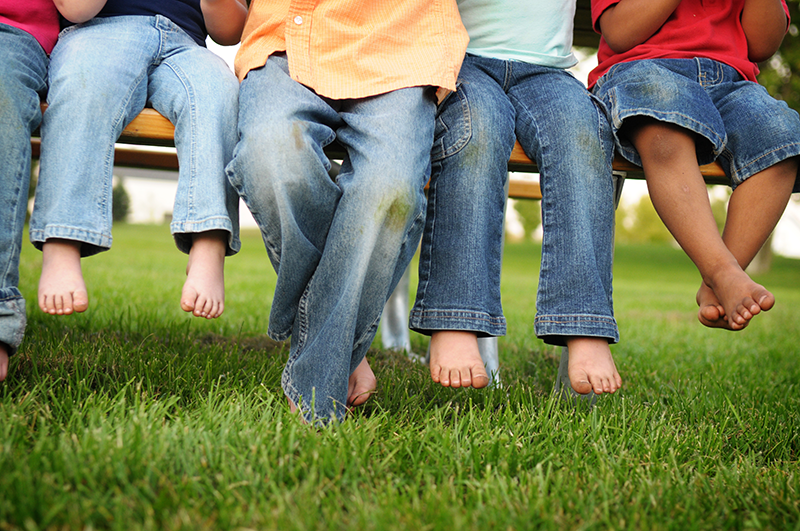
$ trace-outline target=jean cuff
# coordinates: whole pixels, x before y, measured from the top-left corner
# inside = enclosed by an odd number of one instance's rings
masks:
[[[611,343],[617,343],[619,339],[619,333],[616,321],[613,317],[583,314],[584,315],[537,315],[534,321],[535,334],[547,344],[565,346],[567,337],[594,337],[605,338]]]
[[[24,299],[16,288],[0,290],[0,341],[8,346],[8,352],[9,356],[13,355],[17,350],[23,339],[26,326],[26,305]]]
[[[506,322],[503,316],[493,316],[483,312],[460,310],[412,310],[409,321],[410,329],[429,336],[435,331],[446,330],[455,330],[475,332],[479,337],[496,336],[504,336],[506,332]]]

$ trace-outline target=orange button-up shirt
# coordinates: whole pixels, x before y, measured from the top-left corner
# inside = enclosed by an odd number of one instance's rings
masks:
[[[235,66],[240,81],[251,70],[263,66],[272,53],[287,51],[291,77],[322,96],[334,99],[362,98],[414,86],[434,86],[453,91],[469,38],[461,22],[455,0],[252,0]]]

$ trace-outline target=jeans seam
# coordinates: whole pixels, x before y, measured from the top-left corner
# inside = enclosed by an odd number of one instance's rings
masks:
[[[24,216],[23,219],[23,226],[19,227],[17,223],[20,217],[17,211],[24,205],[27,212],[27,201],[15,201],[14,210],[12,220],[12,230],[10,233],[15,240],[11,243],[10,248],[3,252],[9,252],[8,260],[3,271],[3,282],[9,277],[9,273],[15,269],[19,269],[19,258],[21,251],[21,246],[19,242],[24,228]],[[20,157],[20,165],[17,170],[12,170],[12,173],[16,173],[17,178],[14,178],[14,184],[15,188],[13,192],[14,197],[22,199],[22,181],[25,180],[25,171],[26,160],[30,160],[29,155],[26,157]],[[15,237],[19,234],[20,238]]]
[[[168,68],[176,75],[187,94],[187,101],[189,105],[189,115],[190,127],[193,133],[190,138],[189,155],[189,161],[180,160],[179,179],[189,179],[187,190],[188,195],[186,204],[187,212],[187,219],[194,219],[196,215],[195,206],[195,198],[193,194],[195,190],[198,170],[197,165],[197,139],[195,133],[198,127],[196,101],[196,97],[193,92],[191,84],[186,82],[186,78],[181,70],[168,61],[161,64]],[[182,160],[185,156],[186,150],[181,149],[179,155]],[[180,175],[182,169],[188,167],[188,175],[184,174]]]
[[[292,333],[292,343],[295,348],[291,349],[289,357],[286,364],[284,374],[285,378],[282,377],[282,384],[290,389],[299,395],[299,391],[292,385],[289,375],[295,363],[302,353],[302,349],[305,345],[306,335],[308,326],[307,321],[307,304],[308,294],[313,283],[313,277],[312,277],[298,302],[297,312],[295,318],[298,328],[297,333]]]
[[[568,319],[566,315],[564,316],[536,316],[535,321],[539,323],[564,324],[585,323],[611,323],[615,321],[613,317],[581,315],[573,315]]]
[[[502,87],[503,92],[506,93],[508,92],[512,77],[513,77],[513,61],[503,60],[504,70],[504,77]]]
[[[119,111],[113,122],[113,131],[120,131],[124,128],[123,121],[128,116],[128,110],[130,109],[131,97],[137,87],[141,84],[143,77],[138,75],[134,83],[131,84],[128,91],[123,100],[120,101]],[[113,170],[115,151],[115,145],[113,141],[107,149],[104,162],[105,174],[110,176],[113,181]],[[101,203],[103,215],[102,221],[104,226],[111,227],[111,220],[108,219],[108,214],[112,208],[109,202],[109,188],[103,191]],[[149,69],[145,71],[145,78],[149,77]],[[141,109],[133,112],[138,113]]]
[[[427,291],[429,284],[429,279],[431,275],[431,266],[430,253],[421,253],[421,260],[424,256],[424,261],[419,264],[420,269],[424,268],[426,274],[420,275],[420,279],[418,285],[418,295],[414,307],[419,306],[424,307]],[[428,220],[426,216],[425,224],[429,224],[429,231],[431,235],[431,241],[436,231],[436,213],[438,210],[436,207],[437,197],[436,188],[434,184],[429,190],[428,207],[432,199],[433,216]],[[425,231],[425,227],[423,227],[423,232]],[[422,245],[425,245],[424,240]]]
[[[758,157],[752,160],[745,166],[736,169],[732,163],[733,159],[731,156],[731,168],[730,172],[731,174],[730,178],[732,183],[736,183],[737,186],[745,181],[748,178],[742,179],[740,175],[747,172],[742,171],[754,165],[761,160],[768,157],[777,152],[782,151],[792,146],[798,146],[800,143],[795,143],[785,144],[777,147],[767,152],[763,153]],[[731,153],[729,150],[725,149],[722,153]],[[756,174],[754,173],[750,173],[747,178]],[[780,162],[787,159],[782,159]]]

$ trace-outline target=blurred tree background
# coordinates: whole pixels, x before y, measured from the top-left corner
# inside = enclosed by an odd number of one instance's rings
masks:
[[[786,101],[788,105],[796,110],[800,110],[800,77],[796,74],[800,73],[800,32],[797,27],[800,22],[800,0],[787,0],[791,15],[792,23],[778,53],[768,61],[761,65],[761,73],[758,78],[760,83],[765,86],[774,97]]]

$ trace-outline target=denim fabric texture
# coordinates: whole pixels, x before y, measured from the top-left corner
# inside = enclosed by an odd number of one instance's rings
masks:
[[[418,291],[410,319],[410,328],[425,333],[440,330],[469,330],[484,336],[504,335],[506,328],[500,297],[500,276],[507,162],[516,137],[530,158],[536,161],[541,172],[543,237],[541,269],[535,323],[535,333],[547,343],[563,345],[570,336],[602,337],[616,343],[620,337],[613,313],[612,290],[612,262],[614,227],[614,205],[612,175],[613,137],[602,105],[572,75],[561,69],[467,55],[459,76],[459,88],[439,108],[436,123],[431,180],[426,221],[421,250]]]
[[[744,78],[732,67],[710,59],[697,58],[693,59],[666,59],[634,61],[615,65],[598,81],[593,90],[609,109],[618,150],[630,162],[641,165],[639,155],[621,131],[627,118],[645,116],[680,126],[697,134],[703,141],[697,142],[698,163],[705,164],[718,160],[729,177],[733,189],[749,177],[800,153],[800,116],[784,102],[771,97],[765,88]],[[800,191],[800,179],[793,190]]]
[[[318,422],[344,418],[349,375],[360,364],[376,333],[382,309],[415,252],[423,226],[425,198],[423,190],[430,173],[430,148],[433,137],[435,106],[432,89],[419,87],[403,89],[364,99],[330,101],[291,79],[285,54],[271,56],[264,67],[250,71],[241,84],[239,125],[240,139],[228,170],[229,179],[252,213],[262,233],[268,255],[277,274],[277,284],[272,303],[268,333],[273,339],[283,340],[291,335],[291,352],[281,380],[285,394],[302,409],[306,420]],[[348,150],[336,182],[328,174],[330,164],[322,149],[336,139]]]
[[[30,230],[31,240],[39,249],[48,238],[61,238],[82,242],[81,253],[86,256],[111,248],[112,174],[115,142],[124,127],[149,103],[175,125],[175,142],[180,166],[178,185],[170,229],[180,250],[187,253],[191,247],[192,233],[221,230],[229,233],[227,254],[233,254],[241,248],[238,233],[238,198],[225,177],[225,167],[231,158],[236,141],[236,122],[238,111],[238,82],[222,59],[198,44],[181,29],[164,16],[121,16],[95,19],[63,30],[51,55],[49,105],[43,119],[41,169]]]
[[[25,301],[18,288],[20,251],[28,201],[28,194],[31,172],[31,134],[41,123],[40,98],[45,94],[47,77],[48,59],[43,49],[31,34],[8,25],[0,24],[0,103],[0,269],[2,276],[0,287],[0,341],[8,346],[10,355],[15,352],[23,339],[26,323],[26,308]]]

